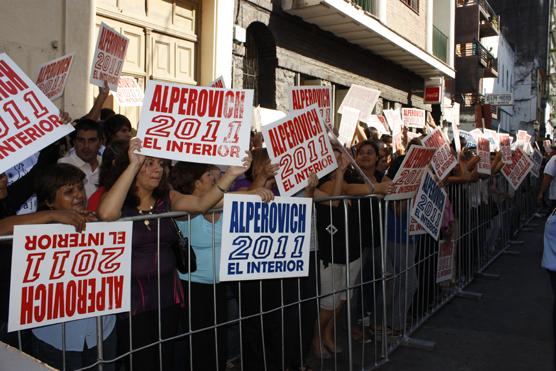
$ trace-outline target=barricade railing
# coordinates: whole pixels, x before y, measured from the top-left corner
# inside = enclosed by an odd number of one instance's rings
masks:
[[[157,258],[156,308],[145,312],[132,311],[118,315],[114,330],[118,345],[107,343],[108,335],[103,333],[105,319],[97,318],[97,346],[95,358],[78,369],[145,369],[144,353],[155,358],[158,369],[223,369],[227,365],[239,370],[291,369],[309,364],[315,369],[349,370],[374,368],[388,361],[388,356],[403,344],[432,349],[433,343],[413,338],[414,332],[436,312],[456,296],[480,297],[464,290],[479,275],[485,275],[485,269],[501,254],[510,250],[518,230],[528,223],[535,210],[535,191],[539,181],[530,177],[513,193],[504,178],[500,175],[471,184],[446,186],[450,206],[444,212],[451,213],[438,241],[427,234],[415,236],[409,234],[411,200],[385,201],[376,197],[333,197],[315,200],[312,234],[317,242],[311,244],[309,277],[233,282],[217,282],[220,251],[219,244],[221,224],[220,209],[204,215],[192,216],[186,213],[171,213],[125,218],[141,225],[147,221],[156,237],[157,257],[165,254],[167,236],[160,234],[160,226],[171,218],[177,219],[192,248],[206,249],[197,258],[198,272],[182,275],[184,299],[170,305],[163,298],[167,283],[161,275],[161,260]],[[439,249],[443,249],[451,240],[453,265],[451,278],[437,283]],[[36,341],[28,331],[17,332],[16,344],[23,351],[34,353],[28,343]],[[62,338],[62,354],[65,361],[67,339]],[[149,324],[150,328],[138,327],[138,323]],[[70,369],[64,360],[61,369]]]

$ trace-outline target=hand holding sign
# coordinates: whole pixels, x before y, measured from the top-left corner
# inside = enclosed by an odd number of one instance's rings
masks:
[[[140,139],[135,137],[130,140],[128,152],[128,156],[130,164],[135,167],[138,171],[145,161],[145,156],[140,153],[142,143]]]

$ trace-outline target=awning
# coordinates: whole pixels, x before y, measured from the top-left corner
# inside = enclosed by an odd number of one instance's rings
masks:
[[[444,76],[455,78],[455,70],[387,27],[378,20],[352,5],[344,0],[305,0],[301,1],[291,0],[282,0],[282,6],[284,11],[290,14],[301,17],[305,22],[311,23],[348,41],[387,59],[424,78]]]

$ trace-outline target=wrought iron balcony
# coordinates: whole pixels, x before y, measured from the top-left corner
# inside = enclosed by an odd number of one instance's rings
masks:
[[[478,57],[478,61],[484,68],[484,77],[498,77],[497,64],[497,60],[481,43],[477,41],[472,41],[474,42],[458,44],[456,46],[456,56],[461,57],[471,57],[476,56]]]

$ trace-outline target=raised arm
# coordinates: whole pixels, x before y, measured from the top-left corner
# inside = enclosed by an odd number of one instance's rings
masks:
[[[73,210],[49,210],[28,214],[11,216],[0,220],[0,235],[7,235],[12,234],[15,225],[36,224],[56,223],[56,222],[75,226],[76,230],[80,232],[84,229],[85,225],[88,221],[93,221],[97,219],[90,214],[85,212],[81,213]]]
[[[101,220],[113,221],[120,217],[122,208],[130,188],[136,176],[145,160],[145,156],[134,153],[141,148],[141,141],[137,138],[131,139],[128,151],[129,160],[129,164],[122,174],[119,177],[112,187],[103,194],[99,207],[97,212]]]

